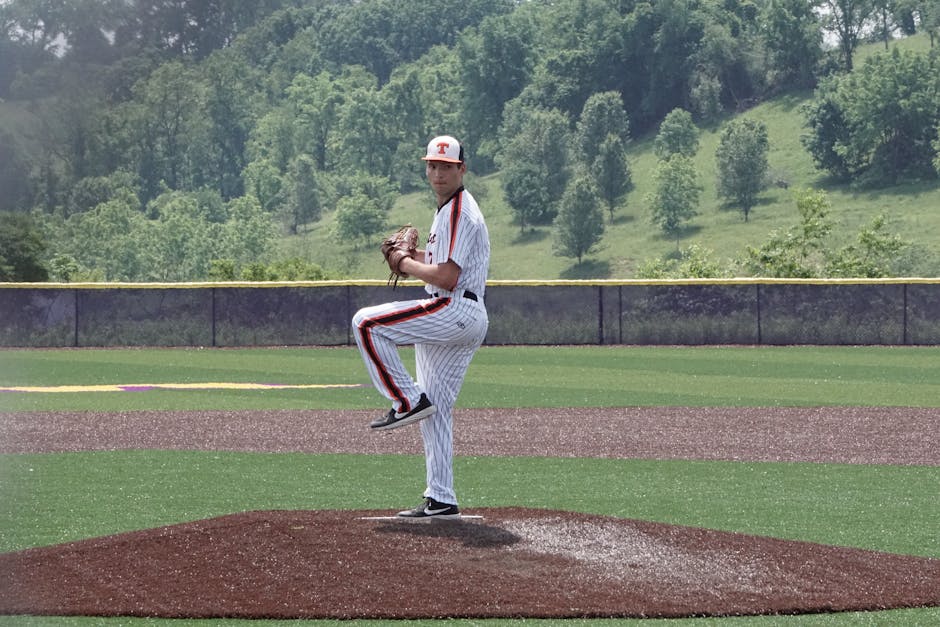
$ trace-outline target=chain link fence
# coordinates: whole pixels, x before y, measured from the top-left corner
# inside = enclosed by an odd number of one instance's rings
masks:
[[[485,299],[491,323],[485,344],[713,345],[717,344],[940,345],[940,279],[840,280],[731,280],[490,282]],[[0,284],[0,347],[202,346],[215,347],[306,345],[340,346],[353,344],[349,321],[358,308],[371,304],[426,296],[419,285],[409,282],[394,291],[382,282],[300,282],[294,283],[180,284]]]

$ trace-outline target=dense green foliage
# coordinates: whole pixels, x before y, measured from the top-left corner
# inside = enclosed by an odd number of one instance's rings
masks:
[[[0,281],[45,281],[48,277],[48,273],[41,263],[45,247],[40,233],[29,216],[9,213],[0,213]]]
[[[921,55],[895,49],[890,53],[873,56],[852,74],[833,77],[821,85],[815,101],[807,108],[812,133],[807,135],[807,146],[818,165],[837,177],[857,179],[876,185],[894,184],[903,179],[930,177],[934,172],[932,160],[936,158],[937,124],[940,117],[940,58],[937,54]]]
[[[582,167],[590,173],[613,224],[637,178],[631,145],[657,130],[669,112],[686,110],[692,123],[704,129],[775,95],[822,84],[805,115],[810,129],[805,144],[819,168],[839,178],[868,186],[936,180],[940,118],[936,54],[919,51],[876,55],[850,74],[854,56],[865,39],[926,32],[933,41],[938,29],[936,0],[875,3],[868,0],[760,0],[728,4],[708,0],[628,1],[471,0],[443,3],[426,0],[234,0],[224,3],[191,1],[97,0],[51,3],[40,0],[7,0],[0,9],[0,210],[34,213],[45,252],[39,260],[55,280],[194,280],[213,276],[272,276],[275,263],[301,255],[285,253],[279,240],[314,229],[329,215],[338,247],[355,251],[389,225],[387,195],[421,191],[423,170],[416,156],[429,137],[443,131],[460,137],[469,149],[471,170],[482,176],[497,173],[512,223],[521,230],[552,229],[566,189]],[[761,197],[733,195],[745,217]],[[603,278],[611,268],[584,265],[581,271]],[[823,44],[825,34],[839,49],[830,55]],[[247,231],[243,241],[217,233]]]

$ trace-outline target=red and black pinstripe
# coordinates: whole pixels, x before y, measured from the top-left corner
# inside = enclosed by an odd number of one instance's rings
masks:
[[[453,198],[453,205],[450,217],[450,241],[448,247],[448,259],[452,256],[456,242],[460,217],[462,209],[462,195],[463,188],[461,187]]]
[[[384,386],[391,396],[400,403],[400,412],[408,412],[411,408],[411,403],[407,397],[396,384],[376,351],[372,340],[371,331],[375,326],[389,326],[423,317],[435,313],[450,304],[450,298],[441,298],[429,301],[416,306],[388,313],[378,317],[365,319],[359,326],[363,341],[363,347],[366,354],[375,367]]]

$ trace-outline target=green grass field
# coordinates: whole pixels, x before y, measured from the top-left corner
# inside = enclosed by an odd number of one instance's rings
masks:
[[[940,350],[936,347],[830,347],[808,346],[770,347],[661,347],[593,346],[576,347],[486,346],[475,356],[459,400],[462,407],[606,407],[678,405],[689,406],[940,406]],[[193,391],[166,390],[141,393],[2,394],[0,408],[20,411],[35,410],[228,409],[373,408],[381,399],[371,388],[358,353],[354,348],[307,349],[303,348],[210,349],[0,350],[0,386],[31,386],[224,382],[302,384],[360,384],[364,387],[314,390],[215,390]],[[414,362],[408,348],[402,353],[406,364]]]
[[[937,498],[940,468],[873,465],[640,460],[462,457],[456,460],[457,487],[466,507],[528,506],[579,511],[940,558]],[[145,450],[0,456],[0,552],[257,509],[343,509],[394,508],[413,499],[415,487],[423,482],[423,461],[411,456],[272,454]],[[521,407],[674,405],[709,406],[810,406],[863,405],[940,407],[940,347],[483,347],[474,360],[459,403],[461,407]],[[288,349],[229,350],[159,349],[0,351],[0,387],[192,382],[368,383],[355,349]],[[382,405],[379,395],[365,386],[352,389],[227,391],[211,390],[75,393],[1,393],[0,410],[115,411],[146,409],[370,408]],[[916,610],[802,616],[650,621],[450,621],[457,625],[722,625],[940,625],[940,608]],[[30,617],[0,617],[0,625],[106,625],[155,626],[329,624],[336,621],[177,621]],[[352,621],[358,625],[383,624],[375,621]]]

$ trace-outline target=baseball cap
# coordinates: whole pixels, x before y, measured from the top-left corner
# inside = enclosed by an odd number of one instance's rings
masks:
[[[464,151],[458,140],[451,136],[443,135],[434,138],[428,143],[426,156],[422,157],[422,160],[429,161],[440,161],[454,163],[464,163]]]

